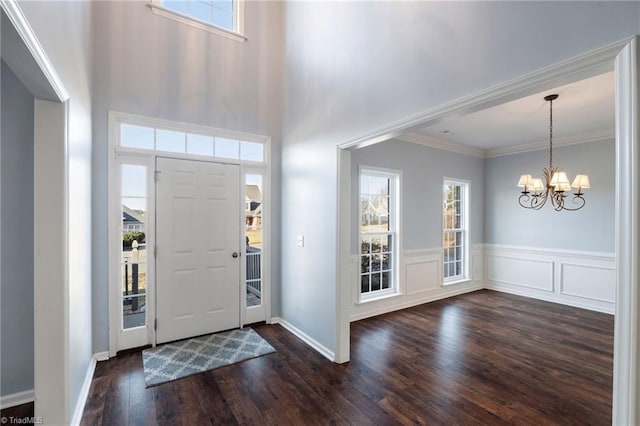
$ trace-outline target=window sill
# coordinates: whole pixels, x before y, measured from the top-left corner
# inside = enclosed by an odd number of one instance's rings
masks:
[[[403,295],[402,294],[398,292],[394,292],[392,293],[388,293],[376,296],[368,297],[364,299],[360,299],[354,304],[358,305],[362,305],[377,301],[388,299],[396,297]]]
[[[152,11],[154,13],[167,18],[213,33],[233,40],[242,42],[247,41],[246,37],[239,33],[225,29],[178,12],[171,10],[159,5],[151,3],[147,5]]]
[[[472,282],[473,280],[469,278],[463,278],[459,279],[450,281],[443,282],[442,285],[443,287],[451,285],[459,284],[468,283]]]

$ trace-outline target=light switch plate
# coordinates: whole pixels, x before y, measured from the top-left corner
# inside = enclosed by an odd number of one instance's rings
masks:
[[[297,238],[297,247],[304,247],[304,236],[302,235],[298,235]]]

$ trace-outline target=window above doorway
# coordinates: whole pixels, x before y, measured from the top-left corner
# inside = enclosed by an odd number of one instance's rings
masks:
[[[177,21],[186,24],[239,41],[245,41],[246,39],[243,34],[243,0],[149,0],[149,6],[153,12],[160,15]]]
[[[245,163],[258,165],[266,163],[267,155],[264,138],[253,137],[249,135],[210,128],[203,128],[199,126],[191,130],[178,130],[172,126],[152,123],[141,123],[136,119],[128,120],[126,118],[118,123],[119,130],[117,144],[118,148],[128,151],[154,151],[158,153],[170,153],[193,157],[204,157],[224,162]]]

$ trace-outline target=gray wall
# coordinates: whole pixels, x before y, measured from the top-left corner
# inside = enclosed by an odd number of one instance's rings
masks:
[[[352,237],[351,250],[353,254],[358,254],[358,169],[360,165],[373,166],[402,171],[401,183],[402,249],[422,249],[442,246],[442,183],[443,177],[463,179],[470,181],[470,244],[483,243],[484,233],[484,163],[483,159],[432,148],[412,143],[396,140],[392,140],[353,151],[351,156],[352,220]]]
[[[554,165],[561,167],[571,179],[577,174],[588,174],[592,188],[585,191],[586,205],[582,210],[574,212],[556,212],[546,205],[539,211],[532,211],[521,208],[518,204],[519,190],[516,186],[519,176],[525,172],[542,178],[542,169],[548,166],[548,151],[544,150],[488,159],[486,166],[486,196],[485,207],[486,229],[486,243],[516,245],[531,247],[579,250],[613,253],[615,249],[615,196],[615,147],[613,139],[604,141],[554,148]]]
[[[336,239],[337,161],[336,146],[388,126],[395,121],[583,53],[640,32],[640,2],[287,2],[285,19],[286,43],[285,115],[283,119],[283,165],[282,222],[288,225],[282,227],[282,317],[331,350],[336,343]],[[309,235],[305,249],[295,248],[296,235]]]
[[[0,362],[0,395],[4,396],[33,389],[34,383],[34,276],[33,224],[34,192],[33,171],[34,109],[34,98],[2,60],[1,79],[1,167],[1,260],[0,319],[1,323]]]
[[[238,42],[152,13],[145,2],[93,2],[93,121],[94,125],[93,178],[93,351],[98,352],[108,350],[108,236],[107,232],[108,214],[107,185],[108,111],[112,110],[227,129],[272,136],[272,213],[273,256],[272,269],[273,315],[279,314],[279,258],[280,154],[281,96],[283,28],[282,21],[284,4],[276,2],[245,2],[246,42]]]

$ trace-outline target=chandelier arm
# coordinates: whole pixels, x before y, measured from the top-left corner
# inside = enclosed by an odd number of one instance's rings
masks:
[[[546,203],[547,199],[547,195],[529,195],[529,193],[522,193],[518,200],[520,206],[527,209],[538,210],[542,208]]]
[[[583,198],[582,194],[573,194],[572,203],[577,205],[578,206],[572,208],[572,207],[563,206],[563,210],[570,211],[576,211],[581,209],[585,206],[586,202],[587,201]]]

